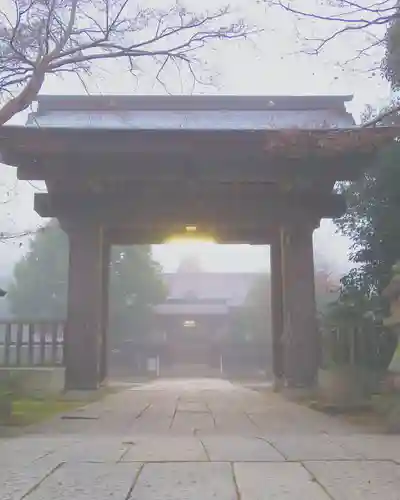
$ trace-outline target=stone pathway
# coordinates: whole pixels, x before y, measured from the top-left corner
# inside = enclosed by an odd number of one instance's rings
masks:
[[[56,499],[93,500],[190,500],[194,499],[243,500],[358,500],[376,499],[395,500],[400,499],[400,436],[368,435],[338,420],[286,401],[269,391],[258,392],[221,380],[162,380],[131,387],[100,402],[30,429],[23,437],[0,440],[0,500],[51,500]]]

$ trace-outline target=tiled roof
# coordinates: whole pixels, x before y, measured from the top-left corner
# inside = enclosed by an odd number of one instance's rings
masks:
[[[188,96],[52,96],[43,95],[38,97],[38,110],[30,115],[27,125],[33,127],[53,127],[140,130],[264,130],[302,128],[307,129],[336,129],[353,127],[354,123],[351,114],[346,111],[345,102],[350,101],[352,96],[208,96],[202,95]]]
[[[200,300],[207,299],[223,299],[228,306],[239,306],[243,304],[249,291],[261,273],[224,273],[202,272],[182,272],[180,273],[168,273],[164,274],[164,278],[168,291],[168,298],[173,299],[183,299],[191,295]]]
[[[164,315],[186,315],[184,314],[193,315],[225,315],[229,313],[229,306],[222,304],[171,304],[166,303],[155,306],[154,310],[157,314]]]

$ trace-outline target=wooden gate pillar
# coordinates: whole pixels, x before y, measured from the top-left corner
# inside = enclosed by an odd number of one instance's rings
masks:
[[[272,342],[273,364],[274,386],[275,390],[279,390],[283,385],[284,374],[283,355],[283,294],[282,271],[282,256],[280,235],[273,241],[270,247],[271,289]]]
[[[93,390],[99,388],[100,374],[100,362],[102,323],[102,283],[103,250],[102,231],[101,227],[87,223],[77,223],[67,229],[70,244],[69,277],[67,319],[65,340],[66,390]]]
[[[101,340],[100,363],[100,383],[104,383],[106,381],[108,374],[108,342],[109,320],[109,292],[110,270],[111,243],[104,237],[102,253],[102,270],[101,268],[102,276],[102,301],[101,308],[102,306],[101,329]]]
[[[294,223],[283,228],[281,234],[282,250],[284,327],[283,331],[284,349],[283,362],[286,385],[290,388],[311,388],[316,384],[319,365],[319,333],[317,323],[315,297],[313,244],[312,237],[315,225],[306,220]]]

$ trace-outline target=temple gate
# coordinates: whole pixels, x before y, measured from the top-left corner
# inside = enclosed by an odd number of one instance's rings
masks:
[[[165,242],[169,235],[193,230],[213,236],[220,243],[271,244],[272,312],[275,376],[289,387],[311,387],[316,383],[319,363],[319,335],[316,321],[313,252],[313,232],[322,219],[340,216],[345,210],[344,199],[333,190],[336,181],[353,180],[369,165],[380,146],[394,137],[393,129],[385,127],[366,129],[357,128],[344,105],[352,96],[262,97],[228,96],[40,96],[37,111],[30,115],[27,126],[2,126],[0,134],[0,149],[3,162],[16,167],[19,180],[45,180],[49,192],[35,194],[34,208],[42,217],[56,217],[69,236],[70,250],[68,310],[65,353],[67,389],[96,389],[107,377],[107,347],[108,275],[111,244],[152,244]]]

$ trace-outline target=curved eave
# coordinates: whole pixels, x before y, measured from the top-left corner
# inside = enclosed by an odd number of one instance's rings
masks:
[[[331,157],[354,153],[373,153],[399,135],[400,127],[387,127],[307,130],[303,129],[237,130],[136,130],[59,128],[30,128],[22,126],[2,126],[0,130],[0,150],[4,162],[13,165],[16,155],[36,157],[51,155],[67,155],[72,152],[86,155],[113,154],[153,153],[155,151],[162,153],[199,153],[212,155],[216,153],[233,155],[238,151],[290,159],[300,159],[308,156]]]

